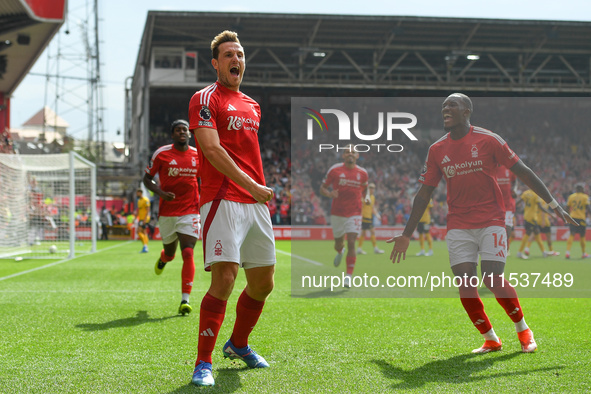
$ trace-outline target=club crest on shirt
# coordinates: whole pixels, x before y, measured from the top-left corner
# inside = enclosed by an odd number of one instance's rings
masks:
[[[477,158],[478,156],[478,149],[476,145],[477,144],[473,144],[471,150],[472,158]]]
[[[208,107],[203,105],[199,113],[200,118],[204,120],[208,120],[211,119],[211,113]]]
[[[191,159],[192,165],[194,168],[197,164],[196,163],[196,159],[194,158]]]

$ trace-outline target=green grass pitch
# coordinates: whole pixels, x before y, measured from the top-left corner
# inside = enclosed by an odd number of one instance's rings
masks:
[[[539,348],[535,354],[522,354],[512,323],[493,298],[484,298],[485,308],[505,346],[501,352],[474,356],[469,352],[482,344],[482,339],[469,320],[457,298],[394,298],[296,297],[291,296],[290,242],[277,242],[276,286],[249,343],[272,365],[268,370],[249,370],[240,362],[223,359],[220,348],[231,333],[236,300],[245,283],[242,271],[228,305],[226,320],[221,330],[213,360],[216,385],[212,388],[197,388],[190,383],[197,348],[199,304],[209,284],[209,274],[203,271],[200,243],[195,249],[197,271],[191,302],[195,312],[182,318],[176,314],[180,298],[181,252],[159,277],[154,274],[153,266],[161,247],[159,242],[151,241],[149,254],[139,254],[140,242],[99,242],[99,253],[48,266],[48,260],[0,260],[0,393],[190,393],[203,391],[226,393],[381,393],[400,389],[411,392],[591,392],[591,344],[589,340],[591,302],[589,298],[522,298],[521,302],[529,325],[534,331]],[[419,243],[412,242],[406,264],[431,264],[449,273],[445,242],[436,242],[434,257],[415,257]],[[579,260],[579,243],[573,245],[573,260],[563,259],[565,243],[557,242],[556,247],[563,254],[550,260],[560,268],[591,266],[591,260]],[[549,263],[533,245],[531,259],[526,262],[514,258],[518,245],[516,241],[507,268],[528,263],[527,270]],[[367,255],[358,257],[358,268],[386,262],[392,246],[379,242],[387,254],[378,256],[371,253],[370,243],[366,241]],[[313,253],[315,258],[332,266],[332,241],[320,242]]]

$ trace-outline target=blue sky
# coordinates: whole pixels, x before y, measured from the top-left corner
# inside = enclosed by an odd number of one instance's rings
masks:
[[[222,4],[215,2],[169,0],[153,0],[99,1],[100,30],[101,42],[100,48],[102,79],[105,86],[103,91],[105,135],[105,141],[122,141],[124,137],[116,135],[116,129],[123,129],[124,115],[124,80],[133,73],[148,10],[239,12],[268,12],[272,13],[390,15],[445,17],[461,17],[545,20],[591,21],[591,1],[587,0],[510,0],[483,1],[473,0],[435,1],[431,0],[397,1],[368,0],[355,2],[304,0],[288,2],[257,0],[246,2],[229,1]],[[11,126],[18,128],[44,105],[45,78],[29,74],[21,83],[12,98]],[[70,131],[76,131],[75,138],[82,139],[86,137],[84,129],[87,121],[86,115],[74,111],[63,116],[71,125]],[[86,7],[90,0],[67,0],[73,15]],[[44,53],[32,69],[32,73],[46,73],[46,57]],[[76,27],[72,17],[70,24],[70,29],[74,34]]]

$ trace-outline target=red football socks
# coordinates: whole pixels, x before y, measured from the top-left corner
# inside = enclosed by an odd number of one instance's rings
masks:
[[[192,289],[195,271],[194,258],[194,252],[192,248],[188,247],[182,250],[183,265],[181,274],[182,282],[182,293],[190,294]]]
[[[492,327],[489,319],[484,310],[484,306],[479,296],[477,288],[473,287],[459,287],[460,299],[471,321],[481,334],[488,332]]]
[[[346,259],[346,265],[347,265],[346,269],[347,275],[352,275],[353,272],[355,267],[356,261],[356,257],[354,256],[347,256]]]
[[[495,296],[497,301],[504,309],[513,322],[516,323],[520,321],[523,317],[523,312],[521,308],[517,294],[515,290],[506,279],[496,275],[493,279],[492,283],[485,283]]]
[[[164,249],[162,249],[160,257],[160,260],[165,263],[166,263],[173,260],[175,256],[176,255],[170,256],[166,255]]]
[[[237,348],[242,348],[248,345],[248,338],[257,323],[263,309],[265,302],[256,300],[250,297],[244,290],[239,297],[236,308],[236,319],[232,335],[230,339],[233,345]]]
[[[201,303],[199,325],[198,355],[196,361],[196,365],[201,361],[212,363],[212,353],[214,349],[219,331],[224,319],[227,301],[220,300],[206,293]]]

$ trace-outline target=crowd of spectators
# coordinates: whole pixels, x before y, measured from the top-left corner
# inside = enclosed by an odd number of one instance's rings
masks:
[[[289,106],[274,105],[262,110],[261,127],[259,131],[259,141],[263,163],[264,174],[267,186],[274,190],[274,197],[269,203],[269,207],[273,224],[291,224],[291,192],[292,188],[291,181],[290,128],[291,130]]]

